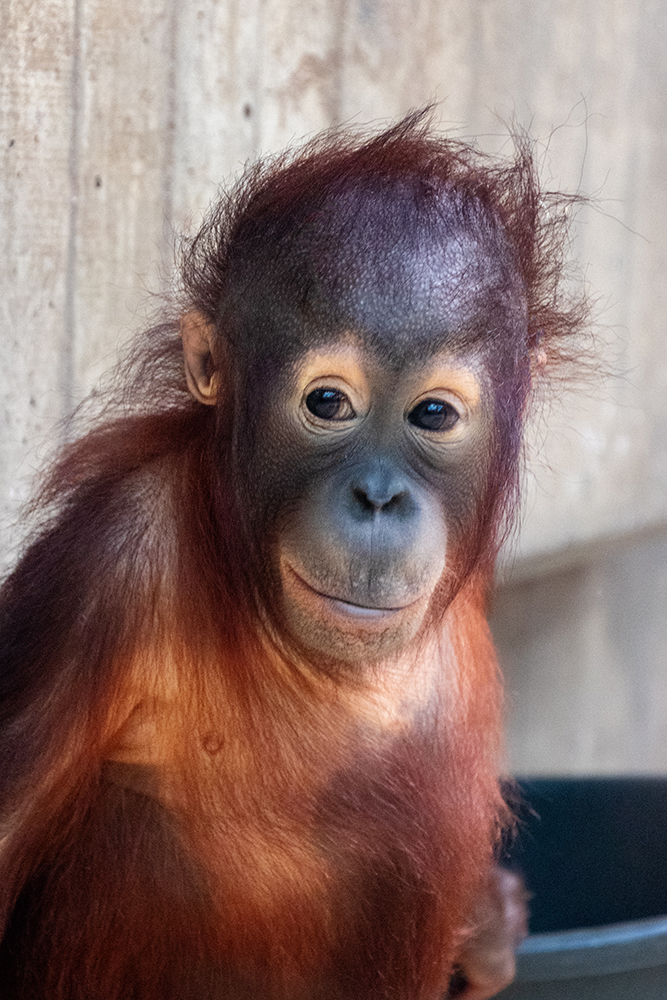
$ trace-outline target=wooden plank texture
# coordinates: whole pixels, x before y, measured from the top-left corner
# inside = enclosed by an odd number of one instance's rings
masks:
[[[14,485],[23,448],[89,387],[122,340],[153,303],[145,292],[159,284],[158,269],[169,279],[171,231],[195,226],[220,182],[237,171],[249,156],[274,151],[335,121],[379,121],[438,97],[443,124],[465,134],[476,133],[485,149],[507,149],[507,120],[531,129],[547,183],[595,195],[597,204],[581,211],[574,246],[599,309],[603,351],[625,377],[569,398],[550,417],[547,437],[537,423],[520,558],[526,566],[591,541],[667,523],[667,371],[661,318],[665,315],[667,82],[662,40],[667,29],[667,8],[651,0],[585,6],[572,0],[472,0],[464,5],[425,0],[197,0],[191,3],[84,0],[11,0],[2,7],[0,110],[6,169],[1,180],[5,248],[3,315],[12,335],[5,339],[2,495],[9,511],[23,488]]]
[[[174,102],[173,60],[175,23],[175,6],[162,0],[113,0],[81,0],[77,147],[71,154],[76,169],[79,203],[75,240],[75,332],[72,365],[72,395],[77,401],[91,389],[100,374],[113,363],[118,347],[157,305],[151,297],[169,275]]]
[[[224,3],[212,3],[207,1],[178,5],[174,76],[175,86],[175,122],[173,188],[173,220],[178,231],[192,231],[217,193],[219,186],[241,171],[245,163],[260,151],[261,88],[260,83],[262,57],[261,0],[228,0]]]
[[[26,497],[31,473],[42,452],[45,437],[62,415],[67,391],[72,340],[72,234],[76,216],[76,193],[70,151],[76,116],[75,95],[77,17],[74,3],[46,0],[37,5],[26,0],[13,0],[0,5],[0,151],[1,159],[0,202],[1,226],[0,311],[2,330],[0,345],[0,489],[4,546],[0,555],[0,565],[6,565],[15,536],[13,528],[19,505]]]

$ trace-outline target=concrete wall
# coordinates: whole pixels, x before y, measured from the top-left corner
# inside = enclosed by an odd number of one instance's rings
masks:
[[[500,587],[491,619],[507,684],[508,752],[515,774],[602,773],[666,773],[667,767],[667,538],[662,532],[648,532],[642,537],[620,540],[601,549],[584,550],[559,569]]]
[[[5,561],[10,558],[16,512],[40,456],[54,435],[57,422],[93,385],[126,337],[159,303],[150,296],[170,281],[173,233],[194,226],[222,180],[237,172],[247,158],[276,150],[336,121],[381,121],[436,98],[444,127],[479,136],[483,149],[507,149],[507,120],[525,126],[535,138],[545,184],[595,196],[576,221],[574,251],[596,301],[602,355],[624,376],[566,398],[532,428],[524,530],[510,557],[516,582],[503,588],[495,616],[513,694],[512,761],[523,770],[666,768],[666,706],[653,699],[644,716],[638,707],[658,688],[667,657],[667,635],[662,621],[667,503],[667,375],[662,318],[667,315],[667,59],[667,7],[654,0],[363,0],[5,0],[0,9],[0,256],[0,427],[0,494]],[[555,689],[560,713],[550,713]]]

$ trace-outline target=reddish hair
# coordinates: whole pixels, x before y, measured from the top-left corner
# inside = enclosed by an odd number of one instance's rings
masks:
[[[218,407],[201,407],[187,394],[176,322],[154,327],[126,364],[121,411],[63,450],[40,495],[41,527],[3,591],[0,603],[0,738],[4,914],[12,914],[0,960],[19,997],[122,999],[141,984],[140,1000],[217,996],[221,990],[284,1000],[317,995],[426,1000],[443,991],[476,893],[485,879],[506,811],[498,789],[501,697],[495,658],[485,619],[486,590],[504,516],[514,505],[521,422],[537,350],[547,362],[568,357],[567,339],[579,328],[583,308],[560,296],[562,223],[544,210],[558,202],[540,194],[527,145],[520,143],[515,161],[498,165],[464,143],[432,135],[425,113],[417,113],[370,140],[345,131],[326,134],[298,153],[252,167],[215,208],[182,255],[183,309],[198,309],[218,331],[214,359],[224,387]],[[369,725],[382,693],[381,679],[315,673],[290,654],[274,607],[273,629],[265,627],[271,581],[266,532],[246,517],[242,452],[234,425],[244,407],[247,318],[262,313],[248,288],[257,270],[274,288],[287,275],[285,309],[318,310],[318,287],[298,277],[305,246],[313,247],[328,200],[361,185],[386,192],[408,183],[420,214],[434,191],[446,191],[462,224],[498,234],[521,282],[527,312],[517,344],[496,353],[496,454],[474,530],[466,541],[468,562],[446,616],[437,614],[414,657],[413,672],[427,659],[442,681],[439,702],[425,707],[412,728]],[[149,758],[126,762],[120,736],[138,705],[153,727]]]

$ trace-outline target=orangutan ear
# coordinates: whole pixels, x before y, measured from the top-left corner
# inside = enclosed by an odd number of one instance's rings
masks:
[[[201,312],[193,311],[185,314],[180,321],[180,333],[183,344],[185,371],[188,386],[195,399],[207,405],[213,405],[217,402],[218,392],[218,376],[213,364],[212,348],[214,336],[214,328]]]
[[[548,366],[548,356],[546,351],[543,347],[539,347],[532,352],[533,369],[537,375],[542,376],[545,374]]]

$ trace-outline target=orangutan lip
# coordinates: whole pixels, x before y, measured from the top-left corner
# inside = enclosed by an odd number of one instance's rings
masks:
[[[379,619],[389,617],[411,606],[412,602],[407,605],[395,607],[373,607],[358,605],[348,601],[320,592],[304,580],[289,564],[288,569],[305,588],[329,603],[338,611],[346,615],[369,619]]]

